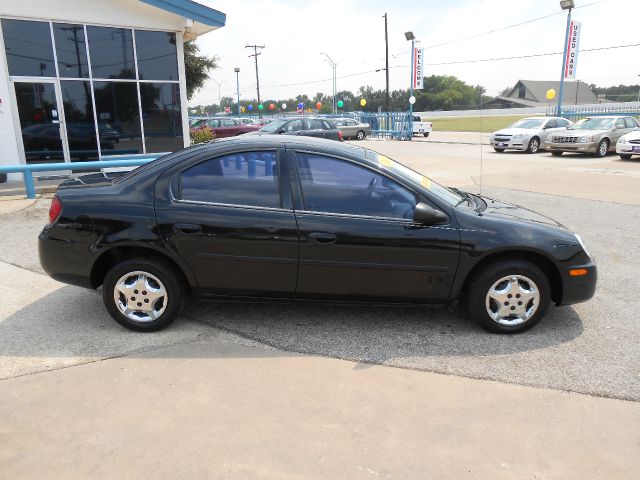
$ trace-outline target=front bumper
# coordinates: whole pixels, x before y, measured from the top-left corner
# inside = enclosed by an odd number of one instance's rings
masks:
[[[518,150],[523,151],[527,149],[531,137],[526,137],[521,139],[513,140],[514,139],[504,140],[490,138],[490,143],[493,148],[514,150]]]
[[[616,147],[616,153],[625,155],[640,155],[640,145],[627,143],[622,144],[617,142]]]
[[[562,289],[562,298],[558,305],[567,305],[584,302],[592,298],[595,293],[597,282],[597,265],[592,261],[582,265],[573,265],[565,267],[561,273]],[[586,275],[574,276],[570,275],[570,270],[583,269],[587,271]]]
[[[598,146],[598,142],[580,143],[558,143],[547,141],[544,145],[545,150],[552,151],[572,152],[581,153],[596,153]]]

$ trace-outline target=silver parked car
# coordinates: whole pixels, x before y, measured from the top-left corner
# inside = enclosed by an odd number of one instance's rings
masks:
[[[549,150],[555,156],[560,156],[564,152],[591,153],[603,158],[609,151],[614,151],[618,140],[621,136],[638,128],[638,123],[635,118],[627,116],[596,116],[594,117],[587,117],[577,122],[573,125],[550,136],[545,144],[545,149]]]
[[[531,118],[523,118],[506,128],[493,133],[490,138],[490,142],[496,152],[503,153],[506,149],[525,151],[529,153],[536,153],[542,146],[545,141],[551,133],[562,130],[572,124],[569,120],[559,117],[533,117]]]
[[[342,133],[344,139],[353,138],[360,140],[362,140],[371,134],[371,126],[367,123],[362,123],[354,119],[348,118],[335,118],[333,119]]]

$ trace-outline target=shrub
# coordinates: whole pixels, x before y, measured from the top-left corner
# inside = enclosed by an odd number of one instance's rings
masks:
[[[207,127],[201,128],[203,129],[195,130],[190,132],[190,140],[192,145],[212,141],[215,137],[215,135],[211,129]]]

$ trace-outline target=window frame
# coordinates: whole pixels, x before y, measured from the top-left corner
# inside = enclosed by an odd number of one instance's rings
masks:
[[[285,156],[282,148],[278,147],[257,147],[250,150],[242,149],[237,149],[214,153],[206,151],[190,161],[188,165],[183,165],[172,173],[172,177],[169,183],[170,189],[169,196],[172,203],[179,204],[206,205],[206,206],[241,209],[272,211],[282,211],[293,212],[293,208],[291,207],[290,190],[287,185],[289,182],[284,164],[285,162]],[[271,207],[207,201],[183,199],[181,177],[183,172],[200,164],[216,158],[238,154],[249,153],[251,152],[274,152],[275,154],[277,174],[276,179],[278,186],[277,190],[280,203],[280,207]],[[290,197],[287,201],[287,193]]]
[[[422,194],[409,186],[405,183],[381,170],[376,169],[373,167],[346,157],[335,154],[302,149],[287,149],[292,154],[287,156],[289,162],[291,174],[292,188],[294,193],[297,197],[298,202],[294,202],[294,212],[322,216],[329,216],[378,220],[387,222],[392,221],[408,225],[413,224],[413,219],[393,217],[358,214],[330,212],[311,210],[307,210],[305,204],[300,172],[298,168],[297,154],[307,154],[325,157],[331,159],[345,162],[372,172],[386,178],[391,181],[396,183],[416,197],[416,205],[419,203],[425,203],[443,212],[449,219],[448,223],[439,226],[446,227],[451,221],[447,212],[422,195]],[[296,203],[299,203],[301,208],[297,208]]]

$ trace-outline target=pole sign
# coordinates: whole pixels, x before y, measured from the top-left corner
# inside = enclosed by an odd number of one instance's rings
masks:
[[[569,36],[567,47],[567,51],[565,59],[565,66],[564,79],[575,79],[579,46],[581,23],[576,21],[570,21]]]
[[[413,55],[413,70],[412,74],[413,82],[413,89],[423,89],[424,63],[423,65],[424,49],[422,48],[414,48]]]

